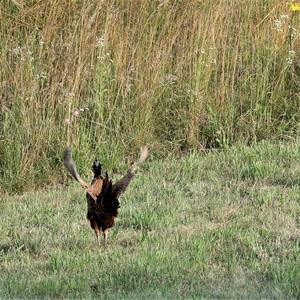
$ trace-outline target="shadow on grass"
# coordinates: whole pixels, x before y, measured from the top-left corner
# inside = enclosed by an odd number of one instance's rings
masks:
[[[6,243],[1,243],[0,246],[0,253],[5,254],[6,254],[12,250],[13,248],[14,247],[10,244]]]
[[[277,185],[285,187],[292,188],[296,186],[300,187],[300,179],[286,178],[282,178],[278,179],[271,181],[272,186],[273,185]]]
[[[0,246],[0,254],[7,254],[10,252],[14,252],[27,251],[32,254],[36,254],[38,253],[40,248],[38,243],[35,241],[28,240],[30,241],[23,242],[17,241],[19,242],[5,243],[1,243]]]

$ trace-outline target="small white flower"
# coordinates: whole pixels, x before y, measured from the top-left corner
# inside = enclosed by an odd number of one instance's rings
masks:
[[[173,82],[177,81],[177,76],[172,74],[168,74],[167,76],[166,74],[165,80],[171,83],[175,83]]]
[[[63,95],[67,98],[72,98],[76,95],[75,94],[71,92],[67,92]]]
[[[70,119],[65,119],[64,122],[66,125],[70,125],[71,121]]]
[[[295,51],[294,50],[290,50],[289,52],[289,56],[294,56],[295,55]]]
[[[21,51],[21,47],[19,46],[15,47],[17,48],[12,49],[13,54],[19,54]]]
[[[282,26],[283,28],[283,23],[280,19],[276,19],[274,22],[275,29],[279,32],[282,32],[283,30]]]
[[[79,108],[80,112],[84,112],[84,108],[80,108],[80,110]]]
[[[294,50],[290,50],[288,53],[287,62],[288,65],[292,65],[294,61],[295,53],[295,51]]]
[[[41,79],[46,79],[47,77],[47,73],[43,71],[40,73],[35,75],[36,79],[40,80]]]
[[[279,16],[279,18],[274,21],[274,26],[276,31],[281,32],[283,32],[283,28],[287,21],[288,21],[289,17],[289,15],[287,14],[283,14]]]
[[[73,116],[77,117],[79,115],[79,111],[77,110],[76,109],[73,113]]]
[[[282,19],[288,19],[289,17],[289,15],[288,14],[284,14],[279,17]]]
[[[100,36],[102,37],[97,37],[96,40],[96,47],[102,47],[104,44],[104,36]]]
[[[290,25],[287,27],[290,29],[290,33],[292,38],[296,38],[298,35],[298,30],[294,27]]]

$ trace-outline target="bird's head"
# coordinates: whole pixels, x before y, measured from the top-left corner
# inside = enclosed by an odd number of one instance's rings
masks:
[[[98,177],[102,175],[102,168],[100,162],[97,160],[96,159],[93,163],[92,170],[94,174],[94,177]]]

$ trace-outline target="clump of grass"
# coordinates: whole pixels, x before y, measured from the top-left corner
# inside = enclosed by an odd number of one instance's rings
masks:
[[[135,299],[264,298],[299,298],[300,293],[299,226],[299,180],[300,176],[299,161],[300,143],[278,144],[262,143],[254,147],[237,146],[227,151],[204,154],[191,153],[184,158],[146,163],[121,200],[120,212],[116,225],[111,231],[108,247],[99,246],[85,217],[87,208],[83,190],[79,186],[58,187],[51,190],[27,193],[22,196],[6,196],[0,199],[1,210],[0,227],[0,298],[72,298]],[[239,170],[250,170],[253,163],[266,166],[263,173],[239,172]]]
[[[47,1],[6,2],[1,5],[0,57],[2,67],[0,71],[2,100],[0,106],[0,155],[1,189],[11,191],[26,189],[30,186],[62,180],[60,159],[63,149],[67,144],[77,150],[75,154],[80,168],[85,168],[94,155],[101,155],[105,165],[112,169],[123,160],[124,156],[131,156],[139,145],[146,144],[151,145],[155,153],[177,152],[182,150],[217,147],[225,148],[240,140],[250,142],[264,139],[290,138],[299,134],[299,49],[298,15],[289,11],[285,1],[275,0],[266,2],[252,1],[241,5],[241,1],[195,1],[185,2],[159,1],[113,2],[97,1],[63,2],[55,0],[50,7]],[[70,119],[72,112],[81,107],[89,107],[89,113],[70,126],[66,126],[64,119]]]

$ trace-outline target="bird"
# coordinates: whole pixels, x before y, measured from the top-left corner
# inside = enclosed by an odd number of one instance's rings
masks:
[[[118,210],[120,206],[119,198],[125,191],[132,179],[135,175],[140,165],[145,161],[148,156],[148,151],[147,147],[143,146],[140,151],[140,157],[128,170],[126,174],[118,181],[112,184],[112,180],[109,177],[106,171],[104,175],[100,161],[96,160],[93,162],[92,169],[94,175],[90,185],[82,179],[77,170],[76,165],[72,157],[72,152],[70,148],[65,148],[63,160],[64,165],[75,180],[86,190],[87,210],[87,218],[90,222],[91,228],[94,230],[98,244],[101,245],[99,237],[102,231],[104,238],[104,243],[107,245],[109,229],[114,226],[116,217],[118,216]]]

